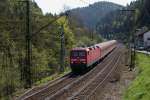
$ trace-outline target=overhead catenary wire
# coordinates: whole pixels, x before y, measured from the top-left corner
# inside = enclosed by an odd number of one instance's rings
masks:
[[[48,23],[40,28],[38,31],[34,32],[32,36],[37,35],[35,34],[39,33],[46,28],[51,25],[55,22],[60,18],[65,15],[65,16],[69,16],[70,15],[66,13],[64,14],[63,12],[63,14],[52,20]],[[65,21],[66,21],[66,20],[65,19]]]

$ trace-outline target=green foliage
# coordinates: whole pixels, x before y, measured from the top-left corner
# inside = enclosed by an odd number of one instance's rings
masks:
[[[91,38],[90,38],[86,36],[80,37],[79,41],[78,39],[77,42],[78,40],[77,45],[78,47],[83,46],[83,47],[86,46],[84,47],[89,46],[91,46],[97,43],[98,43],[102,42],[102,38],[100,36],[96,35],[95,36],[93,41]]]
[[[15,52],[16,47],[14,46],[16,46],[14,41],[10,39],[10,33],[8,32],[3,32],[3,34],[1,34],[0,40],[3,40],[1,41],[0,42],[0,58],[1,56],[0,61],[0,99],[3,96],[11,95],[15,90],[17,86],[18,87],[20,86],[19,83],[20,81],[19,80],[20,76],[19,78],[20,73],[19,75],[19,70],[17,62],[18,57],[16,56],[17,54],[16,50]]]
[[[66,49],[69,50],[72,48],[75,43],[75,39],[74,41],[75,37],[69,25],[68,19],[65,17],[63,17],[59,19],[58,22],[61,26],[63,23],[65,35],[65,39]]]
[[[33,75],[34,79],[38,80],[42,78],[42,77],[46,75],[42,75],[49,71],[48,66],[48,61],[49,61],[47,52],[43,50],[37,50],[37,48],[33,48],[32,50],[33,54],[32,61],[32,69],[33,73],[34,77]]]
[[[138,67],[139,71],[137,78],[134,80],[126,92],[123,98],[125,100],[150,100],[150,78],[149,80],[150,74],[150,60],[149,56],[148,56],[144,54],[138,53],[137,55],[137,59],[136,63]]]
[[[23,88],[24,82],[24,70],[26,62],[25,53],[26,53],[25,46],[26,46],[25,41],[26,32],[25,29],[25,19],[26,15],[25,4],[16,2],[16,0],[5,0],[4,2],[0,3],[0,10],[4,9],[0,15],[0,27],[1,31],[0,36],[0,99],[4,97],[4,99],[9,99],[12,94],[19,88]],[[69,57],[69,52],[71,48],[75,46],[75,38],[74,33],[70,27],[69,28],[69,23],[68,18],[63,17],[46,28],[40,31],[38,31],[41,27],[45,25],[49,22],[53,20],[58,17],[50,14],[43,15],[42,11],[41,10],[37,5],[35,2],[31,2],[31,11],[32,15],[31,17],[32,23],[31,27],[32,31],[32,68],[31,66],[32,80],[34,84],[38,81],[42,80],[43,78],[51,76],[55,74],[59,73],[60,59],[60,31],[59,27],[63,22],[65,34],[65,41],[66,57]],[[69,68],[69,59],[65,59],[65,69],[68,70]],[[13,21],[15,22],[10,22]]]
[[[87,38],[89,37],[83,36],[85,37],[81,37],[77,45],[80,46],[88,46],[89,45],[90,47],[91,43],[91,39]]]

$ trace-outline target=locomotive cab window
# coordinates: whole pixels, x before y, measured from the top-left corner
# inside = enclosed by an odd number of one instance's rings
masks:
[[[85,56],[85,52],[83,51],[79,51],[79,57],[84,57]]]
[[[74,57],[77,57],[78,56],[78,52],[77,51],[73,51],[71,55]]]
[[[71,54],[72,57],[82,57],[86,56],[86,52],[84,51],[73,51]]]

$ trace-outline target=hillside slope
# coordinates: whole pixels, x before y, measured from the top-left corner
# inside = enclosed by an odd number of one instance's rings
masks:
[[[101,1],[103,2],[98,2],[88,6],[88,7],[79,8],[71,10],[72,13],[75,13],[72,15],[74,15],[78,16],[81,20],[83,24],[89,28],[93,28],[95,27],[97,22],[101,20],[101,18],[102,18],[107,14],[112,11],[119,9],[121,9],[123,6],[109,2],[107,2]]]

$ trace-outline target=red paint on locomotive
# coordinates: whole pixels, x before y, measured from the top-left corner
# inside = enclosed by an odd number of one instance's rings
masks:
[[[84,47],[75,48],[71,50],[70,59],[70,63],[72,71],[79,71],[83,70],[97,62],[101,59],[103,58],[111,51],[116,47],[117,42],[116,40],[113,40],[105,42],[97,44],[96,44],[90,47],[88,47],[82,48]]]

